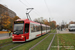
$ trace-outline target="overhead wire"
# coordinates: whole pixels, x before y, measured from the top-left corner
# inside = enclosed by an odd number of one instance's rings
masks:
[[[21,3],[27,7],[29,7],[27,5],[20,0],[19,0]],[[39,14],[34,11],[36,15],[41,16]],[[31,6],[27,1],[26,2]]]
[[[46,6],[49,14],[51,17],[50,12],[50,11],[46,2],[46,0],[44,0]]]
[[[24,0],[32,7],[34,7],[26,0]],[[40,16],[37,12],[39,11],[36,11],[38,10],[34,11],[38,16]]]
[[[19,0],[21,3],[27,7],[29,7],[27,5],[20,0]]]

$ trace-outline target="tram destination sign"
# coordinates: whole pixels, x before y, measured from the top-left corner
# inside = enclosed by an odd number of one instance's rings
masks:
[[[24,21],[15,21],[14,24],[24,23]]]

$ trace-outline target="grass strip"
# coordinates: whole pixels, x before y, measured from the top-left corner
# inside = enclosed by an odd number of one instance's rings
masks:
[[[12,50],[29,50],[29,48],[30,48],[40,41],[41,40],[47,36],[49,35],[47,34],[45,35],[44,35],[34,40],[27,42],[23,45]]]
[[[50,33],[56,33],[56,29],[52,29]]]
[[[22,43],[13,43],[13,44],[6,46],[2,48],[0,48],[0,50],[8,50]]]
[[[0,40],[0,44],[2,44],[12,41],[12,38],[8,38],[10,39],[6,39]]]
[[[50,36],[43,41],[32,50],[47,50],[48,47],[52,39],[54,34],[51,34]]]
[[[70,50],[75,50],[75,34],[60,34],[58,35],[59,37],[59,45],[60,47],[61,45],[60,50],[67,50],[65,49]]]
[[[58,46],[57,39],[57,34],[56,34],[52,44],[50,50],[57,50],[57,44]]]
[[[12,43],[12,38],[8,38],[10,39],[6,39],[0,40],[0,47],[7,45],[10,43]]]

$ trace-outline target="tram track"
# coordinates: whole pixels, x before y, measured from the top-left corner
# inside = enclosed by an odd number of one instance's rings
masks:
[[[13,46],[8,49],[8,50],[12,50],[26,43],[17,44],[19,43],[10,43],[10,44],[2,46],[0,47],[3,48],[9,46]],[[50,34],[47,36],[35,45],[36,46],[48,37],[50,37],[48,36],[52,33],[48,33]],[[34,48],[34,47],[33,46],[33,48]],[[3,49],[2,48],[2,50],[3,50]]]
[[[8,50],[12,50],[26,43],[21,43],[23,44],[20,44]],[[35,45],[38,45],[40,43],[50,35],[50,34],[47,36],[38,43]]]
[[[5,44],[13,42],[11,41],[8,42],[0,44],[0,47]]]
[[[9,50],[13,50],[13,49],[18,47],[26,43],[21,43],[23,44],[20,44],[16,46],[9,49]]]
[[[10,43],[6,45],[1,46],[0,49],[1,50],[11,50],[24,44],[25,43],[18,44],[20,43],[12,43],[14,42]],[[7,48],[6,47],[9,49],[4,49],[2,48]],[[13,47],[8,47],[10,46],[11,46]]]
[[[22,44],[16,46],[8,50],[12,50],[26,43],[22,43]],[[35,45],[34,46],[38,45],[40,43],[50,35],[50,34],[47,36]],[[29,50],[31,50],[30,48]],[[33,47],[32,46],[32,48],[33,48]]]
[[[50,48],[54,39],[56,34],[55,33],[47,49],[48,50],[50,50]]]
[[[20,43],[14,43],[10,42],[12,43],[9,42],[9,43],[0,47],[0,50],[5,50],[4,48],[9,48],[7,49],[6,50],[13,50],[13,49],[18,47],[24,44],[25,43],[18,44]],[[11,46],[12,46],[12,47],[11,48]]]
[[[54,40],[56,33],[50,33],[51,34],[45,37],[43,41],[41,40],[41,42],[39,42],[29,49],[29,50],[37,50],[38,47],[38,50],[42,50],[43,49],[43,50],[50,50],[50,48]],[[49,40],[49,42],[46,41]],[[45,44],[44,46],[43,44]],[[47,37],[47,38],[46,37]],[[50,38],[50,39],[49,39]],[[46,42],[46,43],[45,42]],[[43,46],[42,46],[43,45]],[[46,46],[46,47],[45,47]]]
[[[11,43],[0,47],[1,48],[5,47],[9,45],[12,45],[14,43]]]
[[[28,49],[31,50],[33,47],[34,49],[34,46],[36,46],[48,37],[50,34],[47,36],[39,42],[30,49]],[[20,44],[16,46],[9,49],[10,50],[12,50],[20,46],[25,44],[26,43],[21,43],[23,44]]]
[[[48,37],[49,37],[50,33],[49,34],[48,36],[47,36],[39,42],[30,48],[29,50],[33,50],[33,48],[34,48],[40,43]]]

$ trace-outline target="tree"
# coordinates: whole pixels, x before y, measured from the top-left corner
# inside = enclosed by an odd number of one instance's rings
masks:
[[[45,25],[49,25],[48,20],[44,19],[43,21]]]
[[[56,21],[51,21],[50,23],[51,29],[55,29],[56,27]]]
[[[56,25],[52,22],[50,23],[51,29],[55,29],[56,27]]]
[[[55,25],[56,27],[56,21],[52,21]]]
[[[57,28],[56,27],[56,21],[47,22],[49,21],[47,19],[43,19],[43,17],[36,19],[33,20],[36,22],[43,24],[48,25],[53,29]]]
[[[75,24],[75,22],[71,21],[70,20],[69,24]]]
[[[17,16],[16,15],[13,19],[13,21],[18,20],[16,19],[21,19]]]
[[[3,28],[8,29],[10,24],[10,17],[3,14],[1,15],[2,17],[2,22]]]
[[[20,19],[18,16],[12,17],[9,16],[7,12],[5,14],[3,13],[0,15],[2,16],[1,20],[2,18],[1,22],[2,20],[1,24],[5,30],[6,29],[13,30],[13,24],[15,20]]]
[[[39,22],[38,19],[34,19],[35,22]]]
[[[34,21],[40,23],[44,24],[43,19],[43,17],[35,19],[34,20]]]

